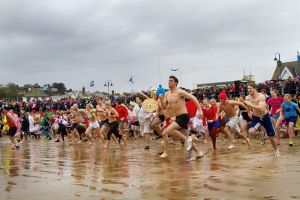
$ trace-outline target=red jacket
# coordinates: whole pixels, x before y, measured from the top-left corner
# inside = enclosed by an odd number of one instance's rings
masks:
[[[206,120],[212,120],[216,121],[217,109],[215,105],[212,105],[208,108],[206,108],[202,107],[203,115],[205,119],[206,117]]]
[[[120,122],[121,118],[124,118],[124,121],[127,121],[128,115],[128,111],[126,107],[122,105],[118,105],[120,106],[116,106],[115,109],[118,113],[119,115],[118,119]]]
[[[190,118],[194,118],[197,112],[197,108],[194,102],[192,101],[187,101],[189,102],[185,102],[185,105],[188,113],[190,117]]]

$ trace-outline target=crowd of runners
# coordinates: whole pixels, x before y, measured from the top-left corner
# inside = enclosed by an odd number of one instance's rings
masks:
[[[161,158],[169,157],[169,141],[181,141],[181,145],[185,147],[188,152],[195,152],[189,160],[197,160],[203,157],[203,153],[199,149],[200,141],[207,143],[210,136],[212,143],[211,149],[217,151],[217,140],[223,132],[228,142],[228,151],[234,148],[234,137],[240,138],[250,150],[251,146],[250,138],[259,138],[263,141],[268,138],[272,145],[276,157],[280,156],[278,146],[282,137],[289,137],[289,147],[294,147],[295,129],[300,111],[297,103],[292,102],[292,97],[289,93],[280,98],[275,88],[271,92],[270,97],[257,91],[257,86],[251,83],[247,85],[248,95],[238,97],[234,99],[228,99],[228,95],[223,91],[218,94],[217,99],[206,99],[200,100],[190,93],[177,87],[178,79],[174,76],[170,76],[168,83],[169,88],[167,92],[158,92],[152,97],[156,102],[156,111],[147,113],[142,104],[149,96],[139,93],[130,100],[122,98],[112,99],[104,97],[94,97],[85,102],[78,99],[65,99],[55,102],[51,101],[37,101],[8,103],[3,101],[0,105],[1,113],[0,127],[2,136],[8,136],[14,149],[19,149],[25,140],[39,140],[44,139],[50,142],[64,142],[68,141],[70,145],[76,145],[80,143],[86,143],[86,145],[100,145],[105,149],[109,149],[111,140],[116,145],[126,148],[127,140],[143,138],[145,142],[145,150],[151,149],[151,140],[160,141],[163,151],[159,153]]]

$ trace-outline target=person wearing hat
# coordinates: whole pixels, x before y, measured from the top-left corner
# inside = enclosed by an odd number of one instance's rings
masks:
[[[137,113],[137,118],[139,123],[140,131],[141,136],[145,138],[145,140],[146,144],[144,149],[146,150],[150,149],[150,142],[151,122],[153,115],[153,113],[151,112],[146,112],[143,107],[142,104],[144,100],[148,98],[147,96],[143,94],[142,96],[138,95],[136,98],[136,102],[140,108]]]
[[[233,132],[237,134],[247,142],[249,148],[250,146],[250,142],[248,138],[245,135],[241,134],[239,126],[239,119],[237,115],[236,108],[236,106],[243,106],[243,103],[242,103],[238,101],[228,100],[227,93],[226,95],[225,91],[222,91],[218,96],[218,98],[220,101],[218,112],[218,116],[223,111],[228,119],[228,120],[225,126],[224,131],[226,135],[229,142],[228,150],[234,148],[233,141],[232,131]]]

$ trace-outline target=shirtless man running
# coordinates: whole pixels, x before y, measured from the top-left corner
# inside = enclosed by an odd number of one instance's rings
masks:
[[[229,100],[228,99],[227,95],[223,90],[218,96],[218,97],[220,101],[219,107],[218,114],[223,111],[228,119],[228,121],[225,126],[224,131],[229,141],[229,145],[227,149],[229,150],[233,148],[234,148],[232,136],[231,132],[232,133],[233,132],[237,134],[247,142],[249,148],[250,148],[250,144],[249,140],[245,135],[241,134],[239,126],[239,120],[237,115],[235,106],[246,106],[242,103],[237,101]]]
[[[257,125],[259,124],[263,126],[266,130],[268,136],[275,151],[275,157],[279,157],[281,155],[280,154],[274,139],[275,135],[275,131],[272,123],[271,118],[267,109],[266,99],[264,95],[260,93],[257,92],[257,86],[254,84],[249,84],[248,87],[248,91],[249,95],[246,98],[245,103],[251,111],[252,113],[252,121],[250,125],[249,132],[249,134],[255,134]]]
[[[85,132],[85,128],[80,124],[85,122],[84,121],[82,114],[79,109],[77,104],[74,104],[71,108],[71,113],[72,113],[74,117],[73,122],[71,129],[73,132],[73,137],[77,139],[78,140],[77,143],[81,143],[80,134],[84,133]],[[72,139],[72,144],[74,140],[75,139]]]
[[[98,120],[100,127],[100,135],[96,137],[99,137],[101,141],[104,141],[106,134],[109,128],[109,124],[107,115],[106,114],[104,105],[102,101],[104,100],[100,97],[97,100],[97,104],[96,108],[98,111]]]
[[[188,152],[192,148],[196,153],[194,159],[198,159],[204,156],[192,142],[188,136],[188,125],[190,118],[185,105],[185,99],[189,99],[193,101],[197,107],[200,117],[202,117],[203,113],[199,103],[195,97],[187,92],[178,88],[178,79],[174,76],[170,76],[168,82],[170,90],[166,93],[165,97],[162,95],[158,96],[161,102],[161,106],[163,110],[169,111],[175,115],[176,120],[170,124],[167,128],[165,128],[162,134],[164,141],[164,152],[160,157],[165,159],[168,155],[168,143],[169,145],[168,137],[169,135],[180,139],[188,143],[187,150]],[[189,139],[191,141],[188,141],[188,137]]]
[[[105,108],[106,114],[108,118],[109,125],[109,129],[107,135],[106,141],[103,147],[104,149],[108,149],[110,145],[110,140],[113,133],[117,139],[119,144],[121,143],[121,141],[122,139],[126,146],[127,143],[124,135],[120,135],[119,132],[119,128],[118,130],[119,124],[117,119],[118,117],[119,116],[117,111],[113,108],[112,108],[110,100],[109,100],[105,102]]]
[[[165,116],[161,107],[161,103],[159,99],[157,101],[157,105],[156,112],[155,112],[151,122],[151,127],[158,135],[158,137],[160,137],[162,133],[162,132],[158,125],[164,122],[165,120]]]

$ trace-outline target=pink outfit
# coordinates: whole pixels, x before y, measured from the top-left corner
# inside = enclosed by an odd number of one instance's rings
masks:
[[[271,105],[271,109],[270,111],[271,115],[277,115],[276,111],[279,109],[280,109],[281,105],[284,101],[285,100],[281,97],[273,98],[272,97],[268,99],[267,104],[270,105]]]

